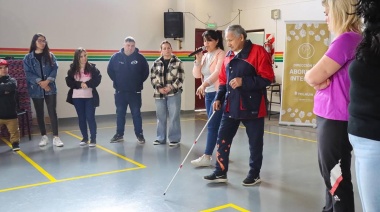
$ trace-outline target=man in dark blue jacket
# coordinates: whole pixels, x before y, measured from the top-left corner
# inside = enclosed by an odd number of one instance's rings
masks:
[[[251,186],[261,182],[260,173],[263,157],[263,148],[264,118],[266,115],[266,87],[273,81],[274,75],[270,57],[263,47],[258,45],[252,44],[251,41],[246,39],[247,35],[244,29],[239,25],[231,25],[225,31],[225,35],[228,46],[230,50],[226,55],[224,62],[219,75],[219,88],[217,96],[213,106],[213,110],[219,110],[223,108],[223,115],[219,129],[217,143],[216,166],[215,171],[210,175],[204,177],[204,179],[214,183],[227,182],[227,174],[229,162],[229,157],[231,144],[241,122],[245,125],[248,138],[250,154],[249,164],[250,168],[249,173],[242,183],[245,186]]]
[[[123,137],[125,129],[125,124],[126,120],[125,118],[128,105],[129,105],[133,121],[135,134],[140,144],[146,143],[143,134],[141,113],[140,109],[142,104],[141,93],[144,81],[148,78],[149,72],[149,66],[144,56],[140,54],[138,48],[135,47],[135,42],[134,38],[129,36],[124,39],[124,47],[118,52],[113,55],[110,60],[108,65],[107,72],[113,82],[113,86],[115,90],[115,100],[117,119],[117,126],[116,133],[111,140],[112,143],[123,141]]]
[[[6,60],[0,59],[0,128],[4,124],[7,128],[9,132],[10,136],[10,141],[12,144],[12,148],[14,152],[20,150],[19,146],[20,136],[18,121],[16,109],[16,101],[15,96],[17,85],[17,81],[13,78],[8,75],[8,63]]]

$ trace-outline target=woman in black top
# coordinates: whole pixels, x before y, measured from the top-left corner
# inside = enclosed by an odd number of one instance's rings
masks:
[[[364,19],[365,27],[363,34],[363,38],[357,49],[356,58],[351,64],[349,69],[349,73],[351,81],[350,95],[348,131],[350,141],[353,147],[356,158],[356,168],[357,182],[362,203],[363,211],[380,211],[380,184],[377,182],[380,175],[380,169],[376,167],[380,164],[380,89],[379,89],[380,75],[380,1],[376,0],[359,0],[356,11],[356,13]]]

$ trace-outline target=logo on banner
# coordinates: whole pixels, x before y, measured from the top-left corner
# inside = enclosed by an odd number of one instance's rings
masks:
[[[315,53],[315,49],[314,49],[313,45],[312,45],[309,43],[304,43],[300,45],[298,49],[298,54],[301,58],[305,59],[309,59],[309,58],[313,57],[314,53]]]

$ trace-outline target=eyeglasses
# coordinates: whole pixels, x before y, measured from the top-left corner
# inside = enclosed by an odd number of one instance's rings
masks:
[[[37,42],[40,43],[46,43],[48,41],[44,40],[37,39]]]

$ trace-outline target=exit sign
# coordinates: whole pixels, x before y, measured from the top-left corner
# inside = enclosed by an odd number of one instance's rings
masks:
[[[206,29],[217,29],[217,24],[215,23],[207,23],[206,25]]]

